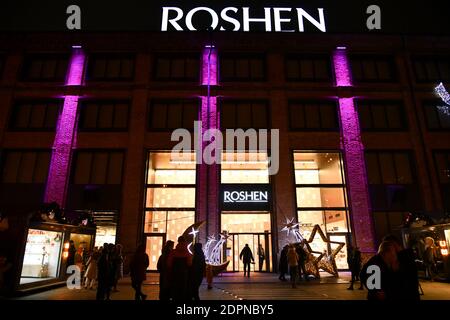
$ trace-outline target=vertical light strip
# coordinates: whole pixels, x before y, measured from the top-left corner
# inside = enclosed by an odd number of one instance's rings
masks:
[[[217,50],[214,46],[208,45],[203,49],[202,58],[202,85],[217,85]]]
[[[72,150],[76,136],[76,124],[78,104],[78,96],[70,95],[64,98],[63,108],[60,115],[55,136],[45,193],[44,202],[57,202],[60,206],[64,206],[66,192],[70,169],[71,156]],[[80,47],[73,47],[72,55],[70,60],[66,84],[68,86],[76,86],[82,84],[85,61],[85,55],[83,51]]]
[[[342,131],[342,142],[346,161],[347,181],[353,226],[353,230],[356,242],[363,253],[373,253],[375,244],[373,221],[371,214],[364,155],[364,149],[361,138],[361,134],[359,124],[358,114],[352,97],[339,98],[340,120]],[[337,87],[345,87],[352,86],[349,62],[345,48],[341,47],[336,49],[333,54],[333,58]]]
[[[198,186],[201,195],[205,195],[198,202],[200,210],[198,220],[205,220],[208,222],[205,229],[206,234],[200,235],[206,239],[210,235],[219,233],[218,225],[219,219],[219,212],[218,205],[219,193],[218,186],[220,182],[219,178],[219,166],[216,164],[209,165],[202,161],[199,170],[199,182]],[[217,70],[217,49],[212,45],[206,45],[203,49],[202,55],[201,76],[201,85],[206,87],[208,95],[200,97],[202,101],[201,106],[200,119],[202,122],[202,134],[209,129],[218,129],[217,96],[211,96],[211,86],[218,85]],[[202,141],[201,146],[201,156],[208,143]]]

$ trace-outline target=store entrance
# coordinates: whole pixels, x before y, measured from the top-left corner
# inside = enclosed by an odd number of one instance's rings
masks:
[[[252,272],[270,272],[271,268],[271,237],[270,233],[267,232],[263,233],[233,233],[229,235],[232,240],[231,248],[227,248],[227,260],[231,261],[228,267],[228,271],[238,272],[244,270],[243,262],[240,258],[240,254],[245,245],[248,244],[252,252],[254,259],[254,264],[251,264],[250,268]]]
[[[162,249],[164,244],[166,240],[165,238],[166,238],[165,234],[146,234],[146,252],[149,258],[149,265],[147,269],[147,270],[156,271],[157,269],[157,262],[161,254]]]

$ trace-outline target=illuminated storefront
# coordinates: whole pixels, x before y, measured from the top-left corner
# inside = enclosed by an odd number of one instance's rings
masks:
[[[26,290],[31,289],[37,286],[43,286],[65,281],[66,275],[69,241],[73,241],[76,249],[82,248],[85,254],[92,250],[96,231],[94,227],[80,226],[50,222],[31,222],[24,235],[25,239],[21,261],[20,272],[17,276],[17,282],[16,287],[20,290]]]

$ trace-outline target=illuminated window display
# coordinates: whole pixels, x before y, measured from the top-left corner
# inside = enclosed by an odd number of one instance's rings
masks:
[[[116,225],[106,226],[101,226],[97,225],[97,228],[95,242],[94,246],[96,247],[100,247],[104,245],[104,243],[115,243],[116,239]]]
[[[20,284],[24,284],[32,282],[45,280],[58,277],[60,262],[60,257],[63,240],[63,232],[57,232],[33,229],[29,229],[24,257]]]
[[[309,237],[314,226],[317,224],[330,235],[330,239],[346,242],[346,234],[351,231],[349,226],[346,189],[343,163],[341,154],[336,152],[294,152],[294,160],[296,191],[297,211],[300,228],[302,234],[305,238]],[[322,252],[327,251],[333,248],[327,248],[327,244],[322,241],[319,235],[317,235],[312,245],[312,250]],[[336,264],[339,269],[347,269],[346,254],[346,250],[342,250],[336,258]]]
[[[185,154],[177,156],[169,152],[151,152],[148,157],[148,164],[145,205],[146,208],[144,226],[144,232],[147,238],[146,243],[146,248],[150,261],[149,270],[156,270],[157,260],[161,253],[161,249],[165,241],[170,240],[177,242],[177,238],[195,221],[195,200],[196,166],[194,153]]]
[[[271,213],[267,211],[255,211],[251,209],[251,202],[256,201],[255,199],[249,199],[249,203],[241,199],[236,199],[239,203],[239,211],[222,211],[221,218],[221,230],[228,232],[230,237],[226,247],[226,260],[231,260],[227,268],[228,271],[243,271],[243,265],[239,255],[245,244],[249,245],[255,259],[255,264],[251,264],[252,271],[268,271],[272,270],[272,263],[271,254],[272,250],[271,235]],[[258,186],[258,184],[267,186],[269,182],[268,161],[267,153],[223,153],[221,167],[221,184],[227,184],[229,189],[233,189],[235,184],[237,190],[249,194],[249,190],[243,191],[247,185]],[[261,244],[265,254],[265,258],[261,265],[258,256],[258,248]]]

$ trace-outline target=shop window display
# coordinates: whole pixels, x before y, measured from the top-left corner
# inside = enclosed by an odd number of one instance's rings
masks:
[[[24,259],[23,264],[20,283],[23,284],[43,280],[54,278],[58,277],[60,262],[60,257],[63,239],[63,232],[57,232],[33,229],[30,229],[28,233]]]

